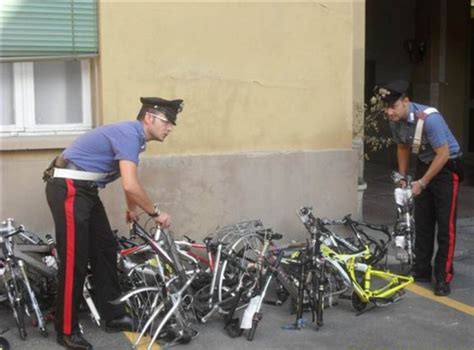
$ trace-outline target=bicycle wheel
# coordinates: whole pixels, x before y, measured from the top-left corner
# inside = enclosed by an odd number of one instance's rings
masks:
[[[252,321],[252,326],[248,331],[247,335],[247,339],[248,341],[252,341],[254,338],[256,331],[256,329],[258,325],[258,321],[254,319]]]
[[[193,305],[196,312],[198,316],[203,316],[211,310],[212,306],[212,296],[210,293],[210,284],[206,285],[205,285],[199,289],[194,293],[193,300]]]
[[[161,302],[163,300],[161,291],[157,290],[145,290],[145,291],[132,295],[126,302],[128,310],[130,314],[134,320],[134,331],[138,332],[142,331],[145,325],[148,321],[153,313]],[[158,324],[156,319],[149,324],[147,331],[149,334],[151,330],[155,328],[155,323]]]
[[[256,269],[258,259],[263,247],[263,242],[261,237],[256,234],[251,234],[241,237],[228,248],[226,253],[231,257],[223,260],[218,278],[218,298],[219,302],[223,301],[223,294],[236,288],[240,280],[243,273]]]
[[[192,311],[191,304],[183,300],[183,301],[176,311],[174,315],[168,322],[166,328],[165,326],[166,332],[167,344],[163,347],[167,348],[175,344],[188,344],[191,340],[199,334],[193,327],[193,323],[194,315]]]
[[[362,300],[359,296],[354,290],[351,297],[352,305],[352,306],[356,312],[360,312],[364,310],[366,307],[368,303]]]
[[[345,293],[348,289],[343,280],[339,272],[331,264],[326,261],[325,263],[324,284],[324,307],[331,307],[338,304],[338,300],[340,295]]]

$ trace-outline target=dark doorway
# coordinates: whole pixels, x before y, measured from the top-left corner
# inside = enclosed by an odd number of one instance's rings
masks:
[[[447,0],[366,0],[366,49],[365,96],[366,102],[370,99],[374,86],[395,79],[404,79],[411,83],[410,95],[413,101],[435,107],[442,113],[451,129],[460,143],[468,163],[474,163],[474,1],[468,0],[451,1]],[[369,162],[378,162],[384,164],[392,170],[396,165],[395,146],[369,155]],[[390,136],[389,128],[381,128],[385,136]]]

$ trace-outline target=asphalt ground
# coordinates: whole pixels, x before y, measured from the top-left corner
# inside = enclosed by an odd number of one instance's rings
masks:
[[[457,241],[454,261],[455,275],[452,285],[452,294],[448,297],[435,297],[432,291],[433,286],[429,283],[419,283],[409,286],[403,299],[386,307],[380,307],[358,316],[353,311],[349,300],[340,300],[337,305],[324,311],[324,325],[317,331],[311,320],[311,313],[304,314],[308,321],[305,327],[299,330],[286,330],[282,328],[295,322],[295,315],[290,314],[288,305],[276,306],[264,305],[263,310],[264,315],[253,341],[249,342],[243,337],[231,339],[223,329],[222,319],[217,315],[205,324],[195,325],[200,334],[187,345],[177,345],[177,349],[224,349],[229,350],[245,348],[252,349],[375,349],[428,349],[432,350],[465,349],[474,349],[474,181],[467,180],[460,187],[457,229]],[[395,217],[395,207],[393,203],[393,187],[390,183],[389,172],[385,167],[369,163],[366,169],[366,178],[368,185],[364,198],[364,220],[373,223],[392,224]],[[11,344],[11,349],[55,350],[63,348],[56,344],[53,325],[48,323],[49,337],[44,339],[30,324],[27,329],[29,338],[25,341],[20,340],[11,315],[6,307],[0,307],[0,331],[7,330],[3,335]],[[87,314],[83,314],[81,321],[87,339],[94,345],[94,349],[132,349],[131,334],[119,333],[109,334],[92,324]]]

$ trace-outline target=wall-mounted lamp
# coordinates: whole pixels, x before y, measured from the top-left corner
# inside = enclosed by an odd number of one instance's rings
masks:
[[[423,59],[426,52],[426,43],[427,42],[414,39],[407,39],[404,43],[404,48],[405,50],[408,54],[410,61],[415,64],[420,63]]]

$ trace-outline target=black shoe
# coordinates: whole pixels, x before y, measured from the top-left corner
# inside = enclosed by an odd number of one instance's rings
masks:
[[[123,316],[119,317],[105,322],[105,330],[108,332],[131,331],[134,331],[134,324],[133,320],[130,316],[126,315]]]
[[[445,296],[449,295],[451,291],[449,283],[437,281],[435,286],[434,293],[435,295],[440,296]]]
[[[415,279],[415,282],[423,282],[423,283],[427,282],[431,282],[432,278],[431,274],[422,274],[415,271],[413,271],[409,274]]]
[[[79,333],[74,333],[70,335],[57,334],[57,343],[71,350],[92,350],[93,346]]]

